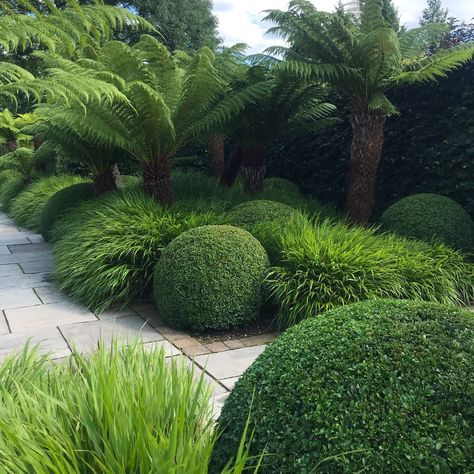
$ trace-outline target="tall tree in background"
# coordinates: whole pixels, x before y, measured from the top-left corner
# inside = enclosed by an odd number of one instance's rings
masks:
[[[420,19],[420,25],[423,26],[432,23],[446,23],[448,13],[448,9],[442,8],[441,0],[427,0],[427,7],[423,11],[422,16]]]
[[[172,50],[178,49],[187,51],[196,50],[203,46],[213,49],[218,45],[219,41],[217,33],[217,20],[213,13],[213,4],[211,0],[128,0],[115,2],[130,8],[153,24],[164,37],[160,40]]]
[[[286,61],[281,62],[281,67],[303,76],[316,78],[331,85],[349,98],[351,105],[350,119],[352,130],[351,162],[347,194],[346,208],[348,217],[353,223],[367,224],[372,212],[376,177],[381,155],[386,117],[398,113],[396,106],[390,102],[386,94],[394,88],[402,85],[434,80],[470,60],[474,50],[473,46],[461,45],[427,56],[425,44],[425,27],[398,34],[383,16],[383,0],[365,0],[359,2],[359,13],[347,16],[319,11],[308,0],[293,0],[289,5],[289,11],[271,10],[266,18],[276,24],[270,31],[279,35],[289,43],[290,47],[273,47],[267,52],[283,56]]]

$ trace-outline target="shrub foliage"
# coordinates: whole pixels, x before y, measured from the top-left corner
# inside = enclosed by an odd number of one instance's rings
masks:
[[[472,374],[474,370],[474,318],[472,314],[454,307],[422,302],[380,300],[351,305],[328,312],[323,317],[310,319],[287,331],[263,353],[241,378],[227,400],[221,415],[218,428],[225,430],[215,450],[215,467],[222,466],[238,444],[238,435],[242,427],[241,414],[251,409],[251,429],[255,429],[251,451],[257,453],[266,447],[268,452],[262,472],[275,473],[318,472],[467,472],[474,468],[472,453],[474,436]]]
[[[449,246],[468,252],[474,249],[474,222],[468,213],[458,204],[450,198],[433,194],[417,194],[405,198],[392,205],[382,215],[380,221],[382,228],[403,236],[420,240],[431,240],[440,241]]]
[[[181,212],[163,208],[140,191],[129,190],[106,196],[99,199],[84,203],[66,217],[57,222],[53,230],[54,252],[56,267],[54,274],[60,288],[65,291],[75,300],[96,311],[102,311],[114,303],[126,304],[133,300],[150,295],[152,288],[153,272],[162,250],[168,243],[185,230],[213,222],[213,215],[209,213],[198,214]]]
[[[258,241],[245,230],[230,226],[205,226],[187,231],[175,239],[164,251],[156,267],[154,285],[155,302],[166,323],[174,327],[196,330],[215,329],[225,329],[249,322],[257,317],[262,301],[262,289],[265,273],[269,265],[267,254]]]
[[[0,201],[1,209],[8,212],[10,208],[12,201],[25,187],[25,183],[22,175],[14,171],[7,170],[2,173],[2,178],[0,182]]]

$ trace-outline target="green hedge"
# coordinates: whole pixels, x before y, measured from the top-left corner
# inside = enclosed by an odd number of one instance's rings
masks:
[[[417,194],[405,198],[392,205],[381,215],[380,222],[382,228],[403,236],[420,240],[433,241],[440,241],[451,247],[468,252],[472,251],[474,246],[474,222],[468,213],[456,202],[446,197],[432,194]]]
[[[87,181],[87,179],[83,177],[64,175],[41,178],[24,189],[11,203],[9,210],[12,217],[18,225],[25,227],[39,233],[40,227],[40,223],[43,210],[49,199],[58,191],[71,185]]]
[[[216,446],[214,468],[216,473],[238,446],[240,433],[244,426],[241,414],[251,411],[250,430],[255,430],[250,454],[257,454],[266,448],[268,455],[264,460],[262,473],[287,474],[317,472],[333,473],[348,472],[471,472],[474,468],[473,448],[474,444],[474,391],[472,385],[474,369],[474,314],[448,306],[420,302],[380,300],[351,305],[334,310],[319,318],[312,318],[289,330],[268,347],[237,383],[225,404],[217,428],[224,431]]]
[[[54,224],[61,216],[70,211],[81,203],[90,199],[93,197],[94,187],[93,183],[78,183],[60,190],[53,195],[47,202],[43,209],[40,221],[39,231],[47,241],[49,239],[51,229]]]
[[[138,190],[128,190],[107,195],[82,204],[56,223],[51,237],[54,242],[54,253],[56,266],[54,274],[60,289],[66,292],[76,301],[99,313],[115,303],[126,304],[136,299],[147,297],[151,294],[154,268],[164,247],[182,232],[191,228],[215,222],[215,216],[211,213],[198,214],[163,208],[152,199]]]
[[[349,227],[342,223],[334,223],[329,221],[315,222],[302,215],[297,215],[283,231],[274,236],[272,242],[273,252],[279,252],[279,258],[276,266],[272,268],[267,278],[269,292],[279,309],[278,320],[281,327],[287,327],[309,317],[341,305],[374,298],[387,298],[415,299],[444,303],[465,304],[474,298],[474,266],[465,261],[462,254],[442,245],[433,245],[409,240],[393,235],[380,235],[373,229]]]
[[[300,191],[297,185],[290,181],[286,179],[277,177],[268,178],[264,179],[263,183],[264,191],[270,191],[281,192],[287,194],[292,194],[299,195]]]
[[[250,322],[257,317],[262,301],[262,289],[265,273],[269,265],[267,254],[258,241],[243,229],[225,225],[200,227],[183,233],[164,249],[155,270],[154,289],[155,302],[160,314],[166,323],[173,327],[193,330],[226,329]]]

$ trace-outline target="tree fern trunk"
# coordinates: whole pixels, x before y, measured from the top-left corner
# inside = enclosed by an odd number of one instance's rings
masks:
[[[156,162],[146,162],[142,164],[143,172],[143,186],[145,193],[149,195],[162,204],[166,206],[171,204],[173,201],[173,195],[171,185],[171,173],[169,157],[163,157]]]
[[[220,182],[223,185],[230,187],[234,184],[238,176],[242,162],[243,154],[242,148],[238,145],[234,145],[231,152],[230,156],[225,165],[225,168],[221,177]]]
[[[117,182],[113,166],[103,172],[98,174],[93,177],[94,195],[97,197],[107,193],[117,190]]]
[[[241,174],[243,181],[244,189],[247,193],[254,194],[263,190],[263,182],[266,171],[265,161],[266,163],[266,155],[264,147],[256,145],[248,148],[245,150],[241,169]]]
[[[221,134],[215,134],[209,139],[208,146],[208,152],[210,163],[211,169],[213,174],[216,178],[220,179],[224,171],[225,166],[224,155],[224,136]]]
[[[357,224],[364,225],[368,223],[372,212],[377,171],[381,156],[384,134],[384,127],[386,116],[375,112],[353,112],[350,117],[353,133],[351,151],[351,162],[346,205],[347,215],[350,222]]]

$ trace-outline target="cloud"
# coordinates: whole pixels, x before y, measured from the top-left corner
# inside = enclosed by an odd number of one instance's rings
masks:
[[[220,35],[226,45],[230,45],[243,42],[249,44],[251,53],[260,52],[270,45],[282,44],[281,40],[264,35],[271,25],[262,21],[265,15],[264,10],[271,9],[287,9],[288,0],[217,0],[214,6],[214,12],[218,18]],[[394,0],[401,17],[401,22],[409,27],[417,26],[422,11],[426,5],[426,0]],[[468,20],[474,17],[474,3],[470,0],[444,0],[443,6],[449,8],[449,16]],[[337,0],[311,0],[319,10],[332,11],[337,3]]]

